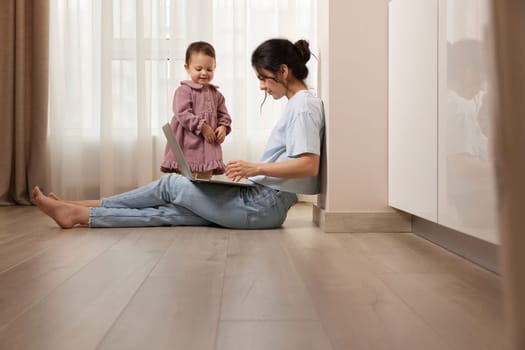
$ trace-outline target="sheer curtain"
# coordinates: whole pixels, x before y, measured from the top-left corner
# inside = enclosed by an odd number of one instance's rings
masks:
[[[159,127],[171,119],[172,95],[180,81],[188,78],[183,67],[186,46],[192,41],[203,40],[211,42],[216,47],[217,65],[214,83],[220,86],[233,120],[232,131],[223,145],[224,160],[235,159],[257,160],[274,123],[279,116],[286,101],[267,100],[261,112],[260,107],[264,95],[258,88],[258,84],[250,64],[251,51],[261,42],[271,37],[285,37],[291,40],[308,39],[314,55],[317,51],[316,0],[132,0],[50,0],[50,37],[49,166],[50,190],[68,199],[96,198],[110,195],[142,185],[160,176],[159,166],[163,156],[165,142]],[[313,57],[309,63],[311,75],[307,84],[314,90],[317,84],[317,61]]]

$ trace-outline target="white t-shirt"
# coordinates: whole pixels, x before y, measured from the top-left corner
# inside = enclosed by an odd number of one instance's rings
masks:
[[[447,137],[444,141],[446,145],[446,151],[448,155],[465,153],[479,160],[488,160],[488,139],[481,129],[478,119],[479,111],[478,105],[474,99],[465,99],[453,91],[449,91],[447,106],[446,132]]]
[[[261,160],[267,163],[288,161],[306,153],[321,155],[321,150],[324,131],[324,107],[321,99],[312,95],[309,90],[300,90],[288,102],[284,112],[272,131]],[[305,194],[316,194],[320,192],[320,171],[317,176],[291,179],[279,178],[261,175],[249,179],[255,182],[282,191]]]

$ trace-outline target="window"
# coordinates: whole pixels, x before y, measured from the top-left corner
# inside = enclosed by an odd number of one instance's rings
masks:
[[[112,0],[51,0],[50,73],[50,171],[54,190],[66,195],[70,188],[78,189],[78,181],[84,184],[81,190],[66,196],[72,199],[103,196],[134,187],[150,181],[160,175],[158,169],[163,157],[164,140],[160,132],[160,126],[171,119],[172,95],[181,80],[188,79],[183,66],[186,47],[191,41],[202,40],[211,42],[217,51],[217,69],[213,83],[220,86],[233,121],[233,130],[223,145],[225,160],[242,158],[256,161],[261,153],[271,128],[278,117],[286,101],[268,101],[261,113],[259,107],[264,95],[258,90],[258,83],[250,65],[250,54],[257,44],[270,37],[286,37],[293,41],[303,38],[308,39],[315,54],[317,45],[316,0]],[[311,59],[309,86],[316,89],[317,61]]]

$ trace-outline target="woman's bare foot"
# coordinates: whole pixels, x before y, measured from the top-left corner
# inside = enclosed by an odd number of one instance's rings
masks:
[[[41,191],[38,186],[35,186],[32,193],[35,202],[39,208],[41,210],[50,217],[62,228],[71,228],[78,224],[87,224],[89,217],[89,209],[87,208],[74,205],[47,197]]]
[[[57,196],[54,192],[49,192],[47,196],[47,197],[51,198],[55,200],[61,201],[62,199]]]

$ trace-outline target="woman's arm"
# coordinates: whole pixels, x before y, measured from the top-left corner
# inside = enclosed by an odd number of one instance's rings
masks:
[[[226,166],[226,175],[236,181],[237,181],[243,178],[260,175],[283,178],[299,178],[303,177],[316,176],[319,170],[320,156],[312,153],[305,153],[294,159],[283,162],[271,163],[255,163],[238,160],[236,161],[230,161]]]

